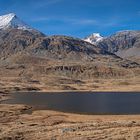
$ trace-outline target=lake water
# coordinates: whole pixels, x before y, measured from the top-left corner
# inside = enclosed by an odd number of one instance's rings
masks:
[[[128,114],[140,114],[140,92],[129,93],[127,92],[118,92],[120,93],[112,92],[113,93],[101,92],[96,93],[84,92],[60,93],[43,93],[33,92],[30,92],[26,93],[16,93],[12,94],[12,98],[3,102],[3,103],[12,104],[24,104],[33,106],[34,109],[40,109],[45,110],[43,109],[59,111],[76,113],[85,114],[121,114],[119,115]]]

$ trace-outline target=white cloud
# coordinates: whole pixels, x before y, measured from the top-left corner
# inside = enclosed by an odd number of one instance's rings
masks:
[[[37,9],[45,7],[59,3],[63,1],[64,0],[49,0],[45,1],[47,0],[43,0],[41,1],[33,1],[33,3],[32,3],[35,9]]]
[[[59,22],[71,25],[80,26],[94,26],[100,28],[105,28],[118,26],[123,24],[122,23],[126,20],[116,17],[114,17],[102,20],[101,19],[97,19],[83,18],[75,18],[59,16],[59,17],[57,16],[56,18],[55,16],[49,17],[45,16],[47,17],[38,17],[31,19],[31,21],[36,22],[49,22],[50,25],[52,20],[52,22]]]
[[[97,24],[97,21],[93,19],[70,19],[72,20],[67,20],[69,21],[73,24],[82,25],[93,25]]]
[[[49,21],[47,22],[53,21],[55,21],[58,22],[56,21],[68,23],[70,24],[81,25],[95,25],[99,23],[95,20],[93,19],[86,19],[76,18],[60,17],[56,16],[58,17],[51,17],[43,16],[45,17],[41,16],[43,17],[38,17],[30,19],[31,21],[36,22],[47,21],[45,22]]]
[[[35,18],[30,18],[30,21],[35,22],[48,21],[50,20],[46,17],[37,17]]]
[[[96,19],[71,19],[67,20],[67,22],[71,22],[72,24],[79,25],[84,25],[87,26],[85,25],[89,26],[88,25],[92,26],[101,27],[113,27],[119,25],[121,22],[122,21],[116,18],[115,20],[115,18],[111,18],[111,19],[102,20]]]

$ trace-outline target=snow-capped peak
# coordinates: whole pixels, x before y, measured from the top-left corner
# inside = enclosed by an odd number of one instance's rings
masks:
[[[32,28],[30,27],[22,21],[15,15],[17,14],[11,13],[9,14],[8,14],[0,16],[0,29],[14,28],[18,29],[27,30],[32,30]]]
[[[93,34],[85,38],[84,41],[86,41],[92,44],[97,45],[95,44],[103,39],[103,37],[98,33],[93,33]]]

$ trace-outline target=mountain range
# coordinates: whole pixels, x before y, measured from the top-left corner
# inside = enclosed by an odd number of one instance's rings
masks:
[[[120,81],[124,84],[121,88],[125,88],[129,84],[130,80],[136,85],[135,90],[139,89],[139,82],[140,66],[139,62],[140,58],[139,52],[140,44],[140,31],[122,31],[108,37],[101,37],[99,33],[94,33],[90,36],[83,39],[75,38],[67,36],[47,36],[39,31],[31,27],[18,18],[15,14],[11,13],[7,15],[0,16],[0,73],[1,79],[0,83],[1,85],[0,90],[43,90],[43,91],[52,90],[113,90],[113,88],[120,87]],[[132,87],[133,91],[134,86],[130,83],[130,90]]]

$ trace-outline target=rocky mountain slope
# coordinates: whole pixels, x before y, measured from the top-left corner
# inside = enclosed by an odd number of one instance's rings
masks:
[[[0,58],[3,59],[8,57],[18,52],[22,52],[24,50],[29,46],[33,44],[37,37],[38,39],[45,36],[41,33],[34,30],[29,31],[27,30],[22,30],[10,28],[9,28],[5,30],[0,30]]]
[[[111,54],[91,44],[86,42],[79,39],[74,38],[65,36],[48,36],[48,37],[41,33],[34,30],[29,31],[27,30],[12,29],[8,29],[6,30],[0,30],[0,58],[3,59],[8,58],[8,57],[18,53],[26,54],[30,54],[41,57],[45,57],[55,59],[66,59],[73,60],[71,59],[77,60],[81,60],[81,59],[85,60],[89,60],[93,58],[95,56],[99,54],[103,55],[108,54],[108,55]]]

